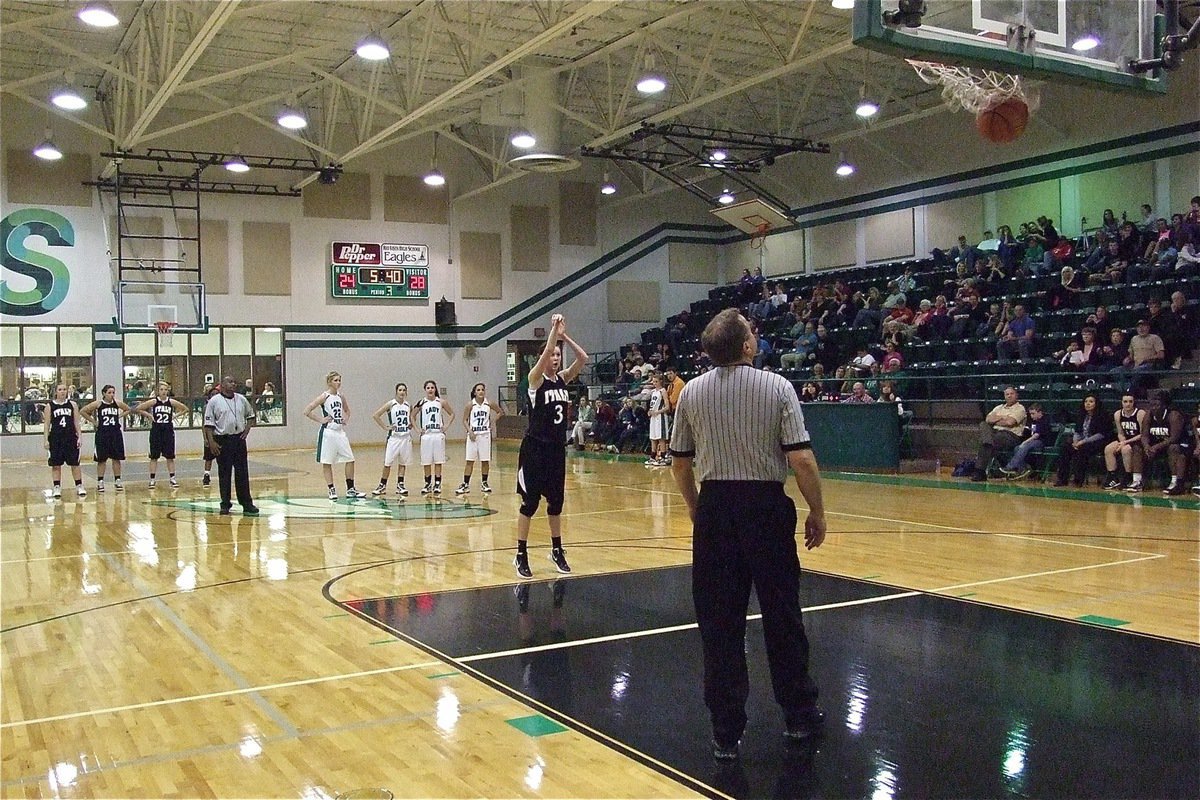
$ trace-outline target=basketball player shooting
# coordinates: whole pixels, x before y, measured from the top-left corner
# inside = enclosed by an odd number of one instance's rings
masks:
[[[567,384],[578,376],[589,356],[566,332],[565,318],[560,313],[551,317],[551,326],[544,349],[529,374],[528,398],[530,403],[529,425],[521,444],[518,461],[517,490],[522,500],[518,516],[517,551],[514,562],[518,576],[524,580],[532,577],[527,554],[527,542],[531,521],[541,499],[545,497],[552,544],[550,558],[559,573],[568,574],[571,570],[562,547],[561,516],[564,498],[566,449],[570,401]],[[575,359],[569,368],[562,370],[562,340],[572,349]]]

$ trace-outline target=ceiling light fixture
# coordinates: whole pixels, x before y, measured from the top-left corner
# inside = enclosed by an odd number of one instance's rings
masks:
[[[835,171],[839,177],[847,177],[855,173],[855,166],[847,160],[843,154],[839,154],[839,163]]]
[[[879,110],[879,105],[867,96],[866,87],[864,84],[860,90],[860,99],[855,109],[856,115],[861,118],[866,119],[875,115]]]
[[[234,155],[227,158],[224,162],[225,169],[231,172],[238,173],[243,173],[248,172],[251,168],[242,155]]]
[[[642,94],[656,94],[664,91],[667,86],[665,79],[655,71],[654,58],[653,53],[647,52],[645,59],[645,72],[636,85],[637,91]]]
[[[47,128],[44,140],[35,147],[32,152],[37,157],[43,160],[50,161],[56,161],[62,158],[63,154],[55,145],[52,140],[52,131]]]
[[[304,114],[295,108],[286,107],[280,111],[277,120],[278,124],[283,127],[290,130],[299,130],[307,127],[308,122]]]
[[[70,79],[68,77],[68,83],[56,89],[51,96],[51,102],[57,107],[64,110],[75,111],[81,110],[87,107],[88,103],[70,83]]]
[[[536,137],[527,130],[522,129],[515,131],[510,139],[510,143],[515,147],[520,149],[527,150],[533,148],[537,143]]]
[[[1072,43],[1071,48],[1078,52],[1085,52],[1096,48],[1100,42],[1098,38],[1093,33],[1087,33],[1082,36]]]
[[[729,157],[726,150],[719,148],[715,148],[710,151],[710,157],[711,161],[720,162],[725,160]]]
[[[608,173],[604,173],[603,182],[600,188],[600,192],[604,195],[612,195],[617,192],[617,188],[615,184],[611,182]]]
[[[735,195],[727,188],[723,190],[722,194],[718,196],[717,201],[723,205],[729,205],[735,201]]]
[[[832,0],[832,7],[839,10],[852,10],[855,4],[854,0]]]
[[[372,33],[360,41],[356,47],[356,52],[358,56],[366,60],[375,61],[387,59],[390,55],[390,51],[387,45],[379,35]]]
[[[430,187],[440,187],[445,185],[446,181],[446,176],[437,168],[437,156],[438,134],[435,132],[433,136],[432,161],[431,171],[423,177],[423,182]]]
[[[118,25],[120,21],[110,3],[103,0],[95,0],[84,5],[77,14],[78,18],[87,25],[104,28]]]

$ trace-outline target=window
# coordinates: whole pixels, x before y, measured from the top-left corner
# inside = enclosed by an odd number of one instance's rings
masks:
[[[55,387],[60,381],[67,384],[70,396],[80,402],[90,399],[94,391],[94,356],[93,333],[91,327],[37,326],[0,326],[0,434],[44,433],[40,405],[53,396]]]

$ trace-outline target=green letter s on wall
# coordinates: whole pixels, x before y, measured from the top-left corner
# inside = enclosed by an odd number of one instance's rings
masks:
[[[70,282],[70,274],[64,263],[46,254],[26,249],[25,240],[34,235],[43,237],[50,246],[74,247],[75,234],[71,223],[60,214],[43,209],[25,209],[10,213],[0,221],[0,263],[6,269],[33,279],[36,287],[26,291],[16,291],[10,288],[7,281],[0,280],[0,313],[18,316],[35,316],[47,313],[61,304],[66,297]]]

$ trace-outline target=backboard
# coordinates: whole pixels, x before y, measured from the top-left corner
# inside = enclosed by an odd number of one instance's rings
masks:
[[[895,55],[957,65],[979,67],[1041,79],[1055,79],[1136,91],[1165,92],[1166,88],[1159,71],[1136,74],[1128,69],[1129,61],[1152,58],[1160,35],[1156,35],[1155,0],[925,0],[925,12],[917,20],[899,13],[902,0],[859,0],[854,9],[853,40],[858,46]],[[916,28],[905,25],[920,21]]]
[[[142,332],[153,331],[157,322],[176,322],[175,332],[206,332],[209,328],[206,307],[205,287],[203,283],[184,283],[141,281],[120,281],[117,290],[117,327],[120,332]]]
[[[752,235],[762,235],[762,228],[765,224],[771,230],[789,227],[796,223],[779,210],[759,199],[752,199],[746,201],[718,207],[711,210],[713,214],[742,231]]]

